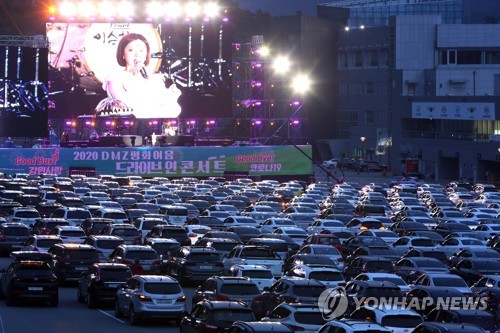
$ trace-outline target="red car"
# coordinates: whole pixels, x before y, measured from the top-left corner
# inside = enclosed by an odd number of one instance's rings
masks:
[[[336,247],[341,254],[342,252],[342,243],[338,237],[334,235],[328,234],[314,234],[309,236],[304,240],[303,245],[311,244],[315,244],[330,245]]]

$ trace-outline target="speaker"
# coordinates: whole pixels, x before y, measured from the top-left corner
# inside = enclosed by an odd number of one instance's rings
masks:
[[[107,136],[99,138],[99,146],[104,147],[116,147],[114,146],[123,147],[138,147],[143,145],[143,140],[142,136],[136,135],[124,135],[122,136]]]
[[[170,136],[162,135],[157,137],[157,145],[164,146],[193,146],[194,144],[194,136],[186,135],[174,136]]]

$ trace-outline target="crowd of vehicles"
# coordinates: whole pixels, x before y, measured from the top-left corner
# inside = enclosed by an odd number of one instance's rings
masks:
[[[19,174],[0,177],[0,252],[13,258],[11,264],[0,272],[0,296],[9,305],[38,301],[57,307],[59,286],[75,286],[76,300],[92,307],[113,306],[116,317],[127,317],[132,325],[158,318],[175,321],[183,332],[433,332],[496,332],[500,330],[499,284],[500,278],[500,191],[489,184],[450,183],[446,186],[435,184],[371,184],[288,181],[255,181],[243,177],[230,182],[222,178],[200,180],[193,178],[180,179],[102,176],[42,177]],[[324,295],[332,292],[346,298],[345,310],[333,318],[325,311]],[[442,309],[438,299],[459,298],[452,308]],[[396,308],[377,303],[383,298],[397,300]],[[196,287],[188,308],[185,287]],[[359,301],[367,298],[377,301],[376,307]],[[469,309],[466,304],[480,304],[481,308]]]

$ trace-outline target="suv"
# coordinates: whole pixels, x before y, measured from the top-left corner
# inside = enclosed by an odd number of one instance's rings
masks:
[[[8,253],[14,250],[19,250],[22,246],[27,240],[30,236],[30,230],[25,224],[21,223],[0,223],[0,253]]]
[[[364,333],[368,332],[373,333],[392,333],[392,331],[378,324],[364,320],[361,321],[349,319],[344,319],[340,320],[333,320],[328,322],[322,326],[318,333],[342,332],[349,333]]]
[[[60,237],[52,235],[31,235],[26,241],[21,248],[21,251],[29,251],[46,252],[52,245],[63,243],[63,241]]]
[[[83,244],[87,244],[93,246],[97,250],[100,260],[106,261],[111,253],[120,245],[124,244],[123,239],[117,236],[103,235],[93,235],[86,238]]]
[[[63,218],[67,220],[71,225],[76,226],[80,224],[88,218],[92,217],[90,212],[88,209],[79,207],[62,207],[55,210],[51,215],[51,217],[56,218]]]
[[[15,261],[10,264],[6,270],[2,270],[2,274],[0,282],[0,295],[6,299],[6,305],[10,306],[21,300],[28,300],[32,299],[41,300],[48,300],[51,306],[58,306],[58,286],[57,279],[52,269],[47,262],[41,261]]]
[[[85,241],[86,237],[85,233],[82,228],[75,226],[61,226],[59,225],[52,229],[49,235],[53,235],[58,236],[62,239],[64,243],[82,243]]]
[[[285,303],[281,303],[275,308],[264,318],[260,321],[267,322],[279,322],[287,325],[292,328],[296,332],[302,331],[315,332],[327,321],[319,307],[315,304]]]
[[[54,262],[54,270],[59,282],[62,283],[68,280],[78,280],[83,272],[85,272],[91,264],[99,261],[97,250],[93,247],[89,245],[79,244],[56,244],[50,248],[48,252],[52,255]]]
[[[131,276],[132,278],[132,274],[128,266],[124,264],[108,263],[95,263],[82,275],[79,281],[77,289],[77,299],[80,303],[86,301],[88,308],[94,308],[99,302],[110,301],[114,301],[116,296],[117,289],[122,287]]]
[[[145,236],[152,230],[154,226],[159,225],[168,225],[168,223],[165,219],[157,217],[151,218],[153,217],[143,217],[145,216],[138,218],[133,222],[134,226],[138,229],[141,234],[141,243],[145,242],[144,241]]]
[[[267,287],[271,287],[276,281],[270,269],[265,266],[261,265],[249,265],[242,264],[238,265],[233,265],[230,269],[230,276],[241,277],[247,277],[258,286],[259,290],[263,291],[262,290]]]
[[[251,309],[242,302],[226,301],[211,301],[205,300],[193,305],[193,308],[191,312],[183,317],[180,324],[180,328],[181,332],[194,332],[198,333],[207,332],[222,332],[229,327],[236,321],[251,322],[256,320],[255,316]]]
[[[68,221],[62,218],[41,218],[36,221],[31,227],[31,233],[37,235],[35,234],[44,235],[48,235],[53,228],[57,226],[68,226],[70,225]]]
[[[140,275],[136,275],[129,279],[124,287],[118,289],[115,300],[115,313],[116,317],[128,316],[131,324],[135,325],[145,318],[162,318],[174,319],[178,325],[181,321],[182,314],[185,310],[186,297],[181,287],[177,281],[171,277],[152,275],[148,276]]]
[[[256,284],[247,277],[241,277],[213,276],[205,281],[201,286],[196,289],[192,299],[192,304],[195,304],[203,300],[218,301],[240,301],[248,306],[253,303],[263,301],[259,290]]]
[[[185,228],[180,226],[170,225],[157,225],[145,236],[144,241],[145,242],[150,238],[171,238],[176,240],[183,246],[191,246],[191,241]]]
[[[102,230],[106,226],[113,223],[113,220],[108,218],[101,218],[93,217],[87,219],[81,223],[80,227],[83,229],[87,236],[99,234]]]
[[[217,250],[212,248],[182,247],[177,252],[173,253],[171,258],[168,261],[164,269],[168,275],[175,277],[179,282],[196,281],[204,281],[208,278],[214,275],[223,275],[224,268],[221,261],[221,257]]]
[[[35,221],[41,217],[38,211],[34,208],[20,207],[16,207],[11,210],[6,219],[10,222],[16,222],[26,224],[24,225],[28,226],[32,224],[36,222]]]
[[[423,319],[421,315],[414,311],[403,307],[381,308],[377,308],[370,306],[361,306],[361,307],[353,311],[350,316],[351,319],[360,320],[365,320],[369,317],[371,321],[384,326],[394,332],[404,332],[419,325],[419,324],[423,323]]]
[[[127,265],[131,267],[137,259],[139,262],[145,272],[153,273],[158,271],[160,263],[158,255],[154,249],[150,246],[140,245],[120,245],[109,255],[109,261],[116,263],[122,263]]]
[[[124,241],[125,244],[129,245],[136,244],[140,244],[141,234],[134,225],[130,224],[109,224],[102,229],[100,235],[111,235],[121,237]]]

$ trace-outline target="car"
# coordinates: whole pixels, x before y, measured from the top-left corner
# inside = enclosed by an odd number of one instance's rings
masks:
[[[463,249],[468,248],[466,249],[486,250],[487,248],[485,244],[481,241],[475,238],[467,238],[452,238],[446,239],[442,242],[438,248],[439,249],[446,252],[448,256],[452,256],[453,254],[458,252]]]
[[[224,266],[224,270],[227,274],[232,265],[245,263],[246,264],[261,264],[266,266],[272,271],[274,276],[280,276],[283,263],[283,259],[273,251],[270,247],[266,246],[242,245],[238,245],[234,248],[223,258],[222,262]]]
[[[331,158],[331,159],[323,161],[321,164],[322,167],[327,168],[337,168],[338,162],[341,160],[338,158]]]
[[[424,286],[420,285],[418,286],[413,286],[411,290],[406,294],[406,301],[409,304],[414,304],[414,309],[419,313],[425,318],[431,311],[438,307],[440,301],[447,300],[454,300],[452,299],[462,300],[464,299],[464,295],[456,289],[448,287],[438,287]]]
[[[10,222],[24,223],[27,227],[34,223],[37,219],[41,218],[40,214],[35,208],[25,207],[15,207],[10,211],[7,217],[7,221]]]
[[[83,243],[87,237],[85,233],[82,228],[75,226],[64,226],[58,225],[50,231],[49,235],[57,236],[62,239],[64,243]]]
[[[260,231],[263,233],[270,233],[274,232],[275,229],[284,226],[298,226],[291,219],[280,217],[270,217],[272,218],[268,218],[260,224]]]
[[[293,303],[280,303],[277,307],[270,311],[268,315],[261,319],[262,322],[277,322],[285,324],[290,327],[296,332],[316,333],[327,321],[324,317],[322,312],[317,305]]]
[[[255,282],[251,281],[249,277],[214,276],[209,278],[196,289],[192,298],[192,304],[196,304],[202,300],[219,301],[238,301],[243,303],[248,306],[258,307],[262,301],[261,293]]]
[[[158,272],[161,262],[157,253],[152,247],[144,245],[134,245],[122,244],[115,248],[108,258],[109,262],[126,264],[132,269],[132,273],[135,274],[136,273],[131,266],[136,263],[141,265],[143,275],[145,273],[153,274]]]
[[[418,286],[420,285],[427,286],[431,286],[452,288],[457,290],[466,296],[473,296],[473,293],[466,283],[461,277],[454,274],[438,273],[425,273],[416,279],[414,286]]]
[[[64,243],[60,244],[56,244],[51,247],[48,252],[52,256],[54,271],[60,284],[62,284],[66,281],[78,281],[83,272],[87,271],[89,266],[99,261],[97,250],[92,246],[84,244],[67,244]]]
[[[147,234],[152,230],[154,226],[159,225],[168,225],[169,223],[164,218],[160,217],[147,217],[143,216],[138,218],[133,222],[133,224],[141,234],[141,239],[139,243],[142,244]]]
[[[214,216],[197,216],[197,217],[190,220],[187,224],[188,225],[199,225],[206,226],[211,228],[211,230],[217,231],[221,231],[225,230],[226,226],[223,223],[221,219]],[[226,215],[224,218],[227,217]]]
[[[174,252],[168,260],[166,264],[162,265],[162,269],[169,275],[176,278],[181,284],[188,282],[201,282],[214,275],[223,275],[224,269],[221,256],[216,249],[212,248],[190,247],[181,247],[178,251]]]
[[[379,324],[371,322],[365,320],[343,319],[338,320],[332,320],[323,325],[319,330],[318,333],[331,333],[335,332],[350,333],[362,333],[366,332],[375,333],[392,333],[392,331]]]
[[[361,236],[367,236],[378,237],[382,239],[387,245],[392,245],[399,237],[396,233],[390,230],[389,230],[370,229],[372,230],[365,230],[358,233]]]
[[[47,262],[41,261],[13,261],[7,268],[1,270],[2,274],[0,278],[0,296],[6,300],[6,305],[11,306],[21,301],[35,300],[40,301],[48,301],[50,306],[58,306],[58,283],[57,278],[52,268]]]
[[[379,324],[387,328],[394,333],[404,333],[425,321],[421,315],[414,311],[401,306],[385,307],[362,306],[354,311],[350,314],[350,319],[359,320],[365,320]]]
[[[426,251],[431,251],[437,248],[436,244],[429,238],[425,237],[413,236],[402,236],[395,241],[390,247],[399,255],[401,256],[407,252],[411,249],[414,249]]]
[[[498,252],[492,249],[487,248],[481,249],[470,248],[470,249],[465,248],[453,254],[449,257],[448,266],[455,266],[460,260],[465,259],[483,259],[500,260],[500,257]]]
[[[63,240],[59,236],[53,235],[31,235],[26,241],[23,245],[20,250],[23,251],[28,251],[47,252],[49,248],[53,245],[63,243]]]
[[[160,268],[161,271],[163,266],[166,263],[173,253],[175,253],[181,246],[179,242],[174,239],[162,238],[148,238],[144,244],[152,247],[157,253],[162,261],[162,265]]]
[[[476,292],[481,291],[487,289],[499,289],[500,285],[500,276],[498,275],[487,275],[482,277],[470,287],[473,292]]]
[[[470,324],[477,326],[483,329],[487,332],[498,332],[499,328],[498,318],[496,318],[494,314],[484,310],[474,309],[434,309],[427,317],[427,321],[447,323]]]
[[[145,242],[150,238],[165,238],[174,239],[179,242],[183,246],[191,246],[191,241],[185,228],[181,226],[173,225],[157,225],[145,236],[144,241]]]
[[[342,247],[342,253],[344,257],[348,257],[356,249],[361,246],[388,246],[382,239],[378,237],[368,236],[363,236],[355,235],[350,237],[345,241],[343,242]]]
[[[385,281],[393,283],[399,287],[403,293],[405,293],[411,290],[411,287],[399,276],[395,274],[389,273],[361,273],[352,279],[354,280],[365,281],[376,281],[383,282]]]
[[[306,228],[306,230],[310,235],[318,233],[325,229],[329,229],[333,231],[343,231],[347,228],[345,224],[342,222],[338,220],[328,219],[319,219],[315,221],[312,224]]]
[[[97,250],[100,260],[106,261],[111,253],[120,245],[125,244],[122,238],[117,236],[103,235],[91,235],[84,240],[83,244],[87,244],[93,246]]]
[[[409,258],[404,258],[400,260],[395,264],[394,268],[394,272],[398,275],[402,277],[407,283],[413,283],[421,275],[427,273],[450,273],[449,268],[443,263],[437,259],[433,258],[425,257],[413,257]]]
[[[254,265],[241,264],[237,265],[233,265],[230,269],[229,275],[236,277],[247,277],[256,284],[260,291],[267,287],[271,287],[276,281],[273,275],[271,270],[265,266],[261,265]]]
[[[329,288],[341,286],[345,286],[346,281],[341,271],[337,268],[312,265],[297,265],[287,272],[284,276],[299,277],[309,279],[314,279],[322,283]]]
[[[299,246],[303,244],[304,240],[309,236],[307,232],[303,229],[300,227],[279,227],[274,230],[273,234],[281,234],[286,235],[293,239]]]
[[[101,218],[94,217],[86,219],[80,224],[80,226],[84,231],[87,236],[100,234],[100,233],[104,227],[108,225],[113,223],[113,220],[108,218]]]
[[[115,301],[115,316],[118,318],[128,315],[131,326],[139,324],[146,318],[152,318],[171,319],[180,325],[182,315],[186,308],[186,297],[179,283],[174,279],[168,276],[152,275],[136,275],[127,280],[125,285],[117,290]]]
[[[246,243],[247,242],[252,238],[257,237],[261,234],[261,231],[257,228],[253,226],[231,226],[233,227],[228,227],[227,230],[229,232],[233,232],[239,236],[242,242]]]
[[[15,222],[13,223],[0,223],[0,254],[6,254],[14,250],[20,250],[23,245],[28,239],[30,236],[30,231],[28,227],[23,223],[19,223]]]
[[[415,328],[411,333],[486,333],[486,331],[480,327],[472,324],[458,323],[450,323],[434,322],[426,321]]]
[[[100,235],[108,235],[117,236],[123,239],[124,243],[128,245],[141,244],[141,234],[139,230],[132,224],[124,223],[119,224],[111,224],[107,225],[101,230]]]
[[[114,301],[116,297],[117,290],[123,286],[124,286],[128,279],[132,277],[132,274],[128,266],[124,264],[110,263],[95,263],[89,267],[87,271],[83,273],[78,282],[77,291],[77,298],[78,302],[86,302],[88,308],[94,308],[102,303]]]
[[[368,256],[361,255],[354,257],[348,261],[344,267],[343,273],[346,278],[349,279],[363,272],[368,273],[366,272],[374,273],[393,272],[394,268],[393,262],[389,259],[376,256]]]
[[[92,216],[89,210],[85,208],[81,207],[60,207],[53,212],[50,217],[55,218],[62,218],[66,220],[73,226],[77,226],[84,222],[86,218],[91,218]]]
[[[305,245],[297,251],[297,254],[325,255],[329,257],[337,267],[338,269],[343,270],[344,266],[344,259],[340,252],[339,252],[337,248],[329,245],[315,244],[309,244]]]
[[[360,305],[355,302],[355,300],[372,298],[379,299],[383,297],[403,302],[403,293],[399,287],[394,283],[383,281],[367,281],[351,280],[346,284],[345,289],[343,287],[335,288],[341,290],[339,291],[347,297],[347,308],[345,313],[349,315]]]
[[[231,215],[224,219],[223,222],[226,227],[226,229],[231,227],[240,226],[248,226],[257,228],[259,226],[259,222],[253,218],[248,216],[236,215]]]
[[[263,290],[261,303],[257,306],[251,306],[258,318],[262,318],[267,312],[272,310],[281,303],[302,303],[312,305],[312,304],[316,305],[318,299],[322,292],[326,290],[326,286],[322,283],[313,279],[311,280],[304,278],[283,276],[283,277],[272,285],[268,290]]]
[[[264,322],[260,321],[250,322],[238,321],[233,323],[231,327],[226,331],[229,333],[266,333],[270,332],[277,333],[293,333],[294,331],[290,327],[285,324],[278,322]]]
[[[487,275],[500,275],[500,261],[493,259],[480,259],[465,259],[461,260],[458,264],[451,269],[451,273],[456,274],[460,276],[466,281],[468,285],[475,283],[480,278]]]
[[[239,321],[248,322],[252,322],[256,320],[255,316],[251,308],[246,305],[242,302],[230,301],[211,301],[205,300],[193,305],[193,307],[190,313],[183,316],[180,325],[180,332],[188,333],[219,332],[223,332],[230,327],[235,322]]]

